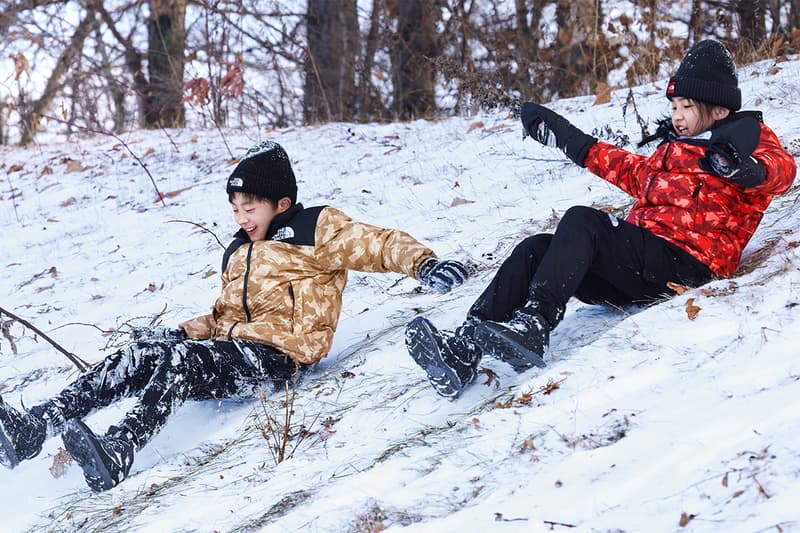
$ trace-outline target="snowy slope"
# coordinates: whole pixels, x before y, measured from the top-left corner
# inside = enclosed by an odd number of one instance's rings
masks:
[[[800,531],[800,448],[798,310],[800,303],[800,219],[797,188],[774,202],[748,248],[737,278],[718,281],[646,309],[618,310],[571,303],[565,319],[553,335],[548,367],[517,375],[502,362],[484,360],[488,372],[456,402],[438,397],[403,349],[402,327],[419,312],[444,329],[456,326],[513,245],[527,234],[552,230],[561,213],[576,204],[623,209],[631,204],[624,194],[573,165],[558,152],[521,139],[519,122],[502,114],[388,125],[339,124],[277,131],[136,131],[122,138],[86,137],[24,149],[0,146],[0,248],[3,254],[0,306],[31,320],[68,350],[93,363],[124,343],[126,324],[175,323],[208,310],[219,288],[220,244],[199,223],[226,243],[235,229],[223,189],[232,159],[256,141],[267,138],[280,142],[292,157],[304,205],[331,204],[362,221],[406,230],[444,256],[469,261],[476,274],[467,285],[447,295],[434,295],[399,275],[352,273],[332,353],[298,387],[291,430],[307,429],[290,458],[277,465],[261,430],[266,416],[283,417],[285,392],[265,391],[265,399],[188,403],[137,457],[130,479],[107,493],[91,494],[74,464],[59,478],[48,471],[62,442],[51,438],[41,455],[12,471],[0,469],[0,512],[4,530],[209,531],[609,531]],[[63,356],[19,325],[10,326],[17,352],[0,336],[0,395],[13,406],[31,406],[60,390],[77,372]],[[785,145],[800,141],[798,61],[754,66],[740,73],[746,108],[760,108]],[[598,107],[590,97],[556,102],[553,106],[583,128],[605,138],[640,137],[633,110],[623,90]],[[649,122],[669,111],[661,83],[634,90],[638,112]],[[128,401],[90,416],[89,425],[101,432],[132,404]],[[141,158],[166,200],[160,204],[148,176],[129,152]],[[693,321],[684,310],[690,297],[701,310]]]

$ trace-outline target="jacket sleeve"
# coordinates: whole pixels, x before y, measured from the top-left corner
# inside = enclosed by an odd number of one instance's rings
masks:
[[[327,207],[322,213],[316,229],[317,257],[321,264],[330,269],[349,269],[368,272],[392,272],[401,273],[411,277],[416,277],[418,267],[427,258],[435,257],[435,253],[405,232],[393,229],[385,229],[352,220],[349,216],[335,208]]]
[[[634,197],[638,197],[641,189],[643,170],[650,157],[633,153],[602,141],[598,141],[590,149],[584,161],[585,166],[588,170]]]
[[[762,123],[760,140],[758,145],[753,153],[753,157],[764,165],[766,172],[765,181],[749,190],[755,192],[767,195],[777,195],[785,193],[793,184],[796,174],[797,168],[795,160],[781,145],[779,140],[773,131]]]

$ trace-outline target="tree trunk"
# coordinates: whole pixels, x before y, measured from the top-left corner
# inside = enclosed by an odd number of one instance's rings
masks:
[[[352,120],[355,115],[355,66],[359,41],[356,8],[356,0],[309,0],[307,7],[307,50],[305,70],[304,119],[307,123],[333,120],[342,121]]]
[[[144,119],[145,127],[182,127],[185,122],[183,102],[183,86],[185,38],[185,20],[186,0],[149,0],[150,16],[148,23],[148,65],[149,83],[147,96],[151,105],[146,107]]]
[[[752,48],[756,48],[762,44],[766,38],[765,17],[765,0],[737,0],[735,10],[739,20],[739,34],[741,39],[749,44]]]
[[[790,8],[788,28],[787,29],[787,33],[791,33],[791,31],[796,29],[800,29],[800,0],[790,0]]]
[[[398,18],[397,41],[393,55],[394,110],[400,118],[405,120],[432,116],[437,110],[435,99],[436,60],[440,53],[440,48],[437,37],[436,26],[441,16],[440,7],[429,0],[397,0]]]
[[[46,113],[56,95],[65,72],[72,64],[75,58],[82,50],[84,41],[91,31],[95,23],[95,11],[90,9],[77,27],[67,47],[62,53],[48,79],[43,94],[28,107],[20,110],[22,119],[20,144],[25,145],[30,144],[37,129],[39,118]]]
[[[704,26],[703,13],[702,0],[692,0],[691,12],[688,24],[688,42],[690,45],[696,43],[701,35]]]
[[[373,119],[380,114],[380,103],[379,99],[375,97],[371,79],[374,60],[378,45],[379,28],[380,20],[380,0],[373,0],[370,24],[365,44],[363,58],[360,64],[356,106],[358,110],[358,119],[365,120]]]

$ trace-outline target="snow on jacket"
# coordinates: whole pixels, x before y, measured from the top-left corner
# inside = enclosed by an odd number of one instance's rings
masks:
[[[346,284],[348,269],[371,272],[395,272],[414,277],[420,264],[435,253],[404,232],[377,227],[354,221],[341,211],[330,207],[316,207],[305,209],[299,204],[274,219],[265,241],[251,242],[241,230],[226,252],[223,262],[222,289],[211,314],[192,319],[180,324],[190,338],[223,340],[243,339],[273,346],[300,364],[313,364],[325,357],[330,349],[342,306],[342,294]]]
[[[710,268],[717,276],[724,277],[733,275],[745,246],[752,236],[772,198],[787,191],[794,181],[797,166],[793,157],[784,150],[774,132],[762,123],[759,143],[752,155],[766,168],[766,178],[762,184],[751,188],[743,188],[729,179],[708,173],[700,167],[699,161],[705,154],[705,147],[684,142],[679,139],[662,143],[650,157],[632,153],[604,142],[598,142],[590,149],[584,162],[587,169],[631,195],[636,201],[626,218],[628,222],[643,228],[683,249]]]

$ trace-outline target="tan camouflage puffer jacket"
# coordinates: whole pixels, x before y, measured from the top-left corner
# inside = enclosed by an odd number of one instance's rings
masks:
[[[426,259],[435,256],[434,252],[402,231],[381,228],[354,221],[341,211],[330,207],[304,208],[299,204],[274,220],[266,240],[252,242],[240,233],[226,253],[227,266],[222,273],[222,289],[211,314],[198,317],[180,324],[190,338],[226,340],[234,338],[252,341],[273,346],[300,364],[313,364],[328,355],[339,318],[348,269],[371,272],[395,272],[414,277],[420,264]]]

